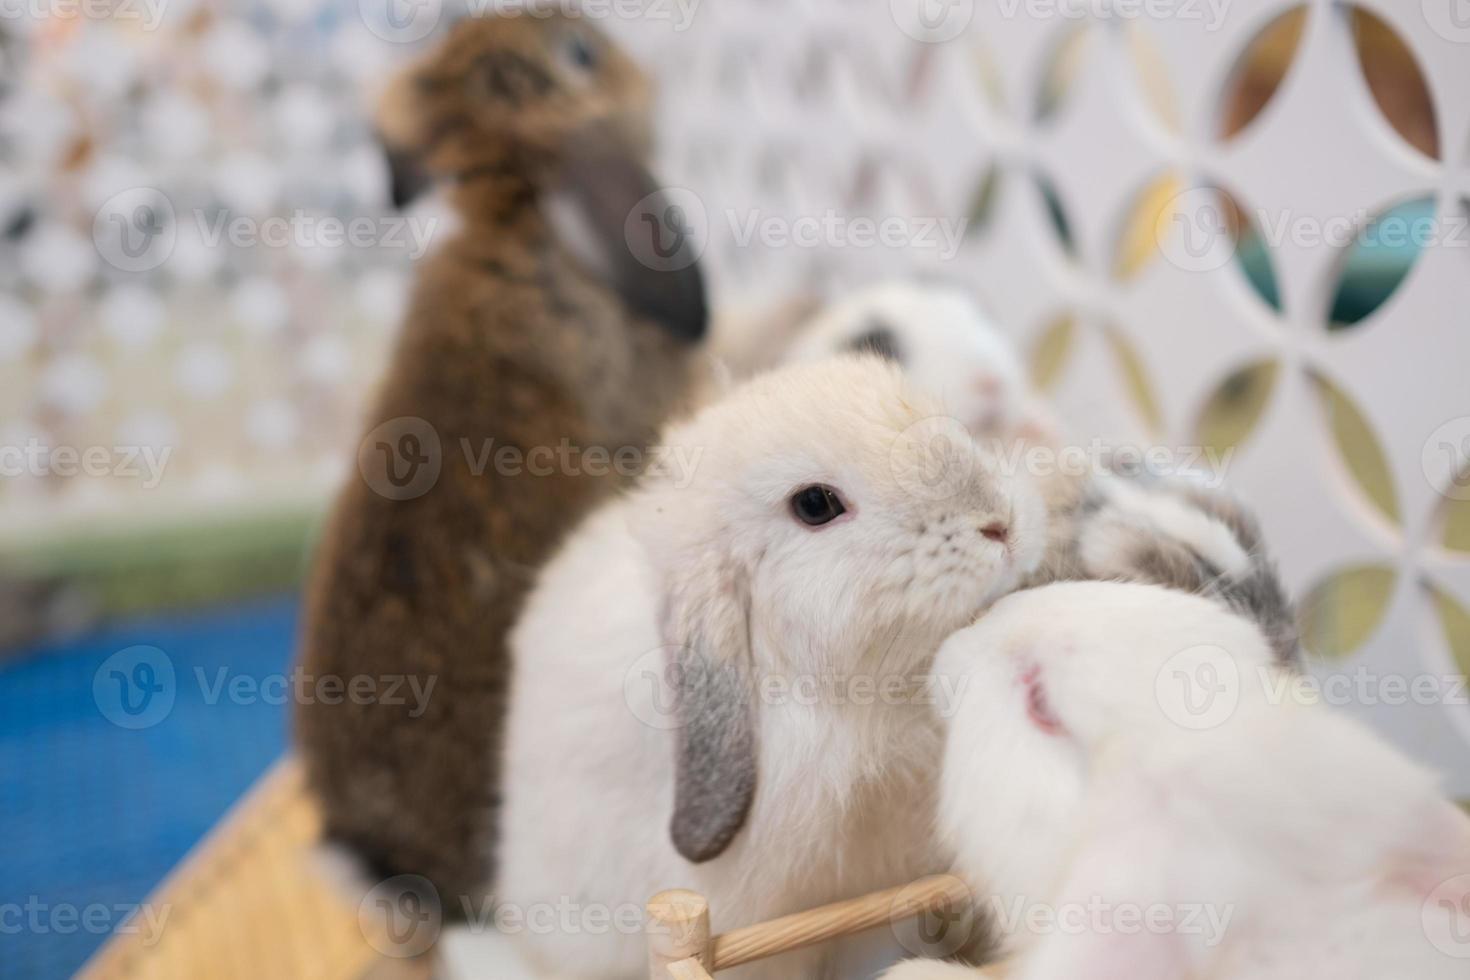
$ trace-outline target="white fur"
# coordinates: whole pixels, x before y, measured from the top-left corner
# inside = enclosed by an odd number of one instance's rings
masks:
[[[1148,586],[1090,582],[1055,585],[1009,596],[976,625],[947,640],[936,661],[936,674],[966,679],[966,695],[947,733],[940,822],[961,871],[980,894],[1067,910],[1099,899],[1113,906],[1163,904],[1182,917],[1201,904],[1225,926],[1222,938],[1212,930],[1128,933],[1121,928],[1009,935],[1021,980],[1188,977],[1215,980],[1443,980],[1466,977],[1470,965],[1435,948],[1428,937],[1449,938],[1454,913],[1429,898],[1465,902],[1465,878],[1451,895],[1440,884],[1470,872],[1470,821],[1439,796],[1435,780],[1353,721],[1321,707],[1278,698],[1279,669],[1256,627],[1202,598]],[[1222,681],[1239,699],[1208,728],[1180,710],[1172,684],[1190,678]],[[1063,732],[1050,735],[1030,717],[1028,676]],[[952,976],[916,962],[891,975],[909,980]]]
[[[580,906],[638,906],[665,887],[691,887],[708,896],[719,931],[911,880],[941,865],[932,842],[933,784],[939,747],[938,719],[916,689],[885,703],[849,690],[847,696],[784,697],[767,686],[755,701],[758,786],[746,824],[723,854],[698,866],[683,859],[670,843],[676,733],[639,721],[651,717],[654,689],[639,674],[663,664],[661,618],[668,603],[725,602],[725,569],[748,575],[748,667],[764,684],[823,676],[918,677],[942,639],[1019,581],[1038,560],[1045,541],[1044,508],[1026,488],[996,474],[993,460],[974,444],[936,443],[929,448],[947,464],[973,472],[941,500],[908,491],[903,477],[916,462],[894,448],[904,430],[939,409],[906,391],[899,371],[872,358],[844,358],[779,371],[754,380],[666,435],[665,443],[703,451],[693,484],[681,490],[657,478],[628,498],[596,512],[545,570],[512,639],[516,667],[509,719],[498,899],[519,907],[568,900]],[[646,947],[643,936],[557,931],[528,938],[539,961],[557,973],[589,978],[642,977]],[[838,487],[850,512],[815,531],[794,520],[787,498],[810,482]],[[816,976],[824,951],[817,950],[732,972],[731,977]],[[1010,523],[1009,547],[983,537],[979,529],[995,519]]]
[[[786,357],[789,362],[810,362],[848,349],[858,339],[876,327],[890,330],[897,340],[902,365],[915,386],[941,399],[946,411],[977,435],[995,437],[1027,436],[1041,439],[1043,428],[1049,436],[1052,424],[1044,419],[1014,347],[966,293],[951,287],[892,281],[855,292],[825,309],[802,329]]]

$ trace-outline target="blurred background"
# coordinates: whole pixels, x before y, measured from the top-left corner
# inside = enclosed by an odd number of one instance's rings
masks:
[[[755,308],[882,277],[919,276],[968,286],[1026,354],[1034,379],[1078,438],[1216,452],[1228,485],[1258,509],[1302,605],[1303,631],[1317,677],[1347,679],[1342,700],[1469,795],[1470,476],[1470,25],[1447,3],[1221,0],[1146,5],[1038,0],[612,0],[583,6],[660,81],[658,171],[698,203],[707,281],[720,310]],[[426,0],[0,0],[0,839],[0,962],[7,977],[67,976],[123,925],[131,945],[94,964],[99,973],[165,975],[140,951],[135,910],[284,751],[296,598],[316,524],[355,460],[359,417],[385,361],[417,259],[453,222],[435,199],[398,213],[368,114],[387,76],[461,15],[498,9]],[[296,878],[292,867],[314,824],[291,771],[275,768],[235,826],[172,880],[169,960],[182,975],[213,974],[203,950],[234,949],[253,975],[359,975],[377,960],[352,914]],[[1423,696],[1390,692],[1391,679],[1428,679]],[[210,875],[237,881],[227,898],[209,890]],[[158,695],[134,703],[121,676]]]

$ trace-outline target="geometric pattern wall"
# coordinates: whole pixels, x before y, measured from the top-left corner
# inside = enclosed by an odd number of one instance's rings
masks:
[[[122,1],[109,19],[43,14],[50,9],[103,9],[103,5],[18,5],[21,15],[0,20],[0,383],[0,444],[7,452],[0,488],[0,533],[65,528],[84,516],[121,524],[324,493],[340,476],[361,403],[398,319],[408,275],[407,250],[390,236],[386,170],[364,113],[374,90],[402,52],[371,34],[351,3]],[[337,243],[324,221],[367,220],[368,241]],[[144,452],[163,462],[158,481],[145,465]],[[90,466],[70,453],[96,453]]]
[[[716,0],[648,0],[640,18],[612,17],[622,4],[589,5],[660,80],[661,171],[701,230],[714,298],[731,306],[911,273],[970,286],[1032,361],[1034,373],[1078,438],[1225,451],[1224,481],[1260,513],[1292,590],[1306,599],[1309,645],[1327,697],[1361,713],[1417,756],[1453,774],[1455,792],[1470,797],[1470,706],[1457,679],[1470,665],[1470,39],[1455,0],[1180,0],[1145,4],[1063,0]],[[397,230],[366,112],[383,77],[425,39],[384,29],[376,0],[181,1],[157,6],[160,20],[6,19],[0,60],[0,452],[30,445],[171,448],[163,483],[28,470],[0,481],[0,533],[67,524],[86,514],[118,520],[321,494],[341,476],[401,306],[416,234],[435,231],[430,211]],[[265,247],[210,236],[230,219],[318,221],[307,240]],[[363,246],[321,247],[322,220],[367,220],[376,237]],[[167,223],[167,253],[134,260],[117,236]]]
[[[958,1],[947,5],[806,3],[774,13],[766,3],[728,1],[700,9],[686,33],[642,23],[628,31],[664,82],[664,174],[706,202],[711,265],[723,290],[856,282],[908,268],[970,285],[1026,351],[1076,436],[1132,444],[1229,449],[1224,482],[1260,513],[1290,589],[1304,601],[1317,696],[1364,715],[1408,751],[1451,775],[1453,792],[1470,797],[1470,711],[1463,680],[1470,663],[1470,544],[1463,498],[1470,497],[1470,19],[1454,19],[1454,3],[1257,0],[1139,5]],[[908,217],[911,249],[749,244],[750,213],[798,222],[828,214]],[[969,219],[955,255],[921,247],[924,219]]]

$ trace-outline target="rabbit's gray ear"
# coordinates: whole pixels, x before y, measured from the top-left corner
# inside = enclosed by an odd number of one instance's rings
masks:
[[[615,136],[594,129],[568,141],[552,203],[552,221],[564,243],[608,283],[633,312],[652,320],[678,338],[696,342],[707,333],[709,315],[702,273],[697,260],[699,246],[682,210],[657,183],[636,152]]]
[[[374,115],[376,135],[385,153],[389,172],[391,201],[394,207],[402,209],[427,190],[432,182],[425,155],[427,117],[422,104],[423,62],[418,62],[402,68],[390,79],[379,99]]]
[[[743,826],[754,798],[757,779],[754,686],[751,674],[748,629],[748,592],[735,573],[728,573],[713,592],[707,591],[708,581],[675,590],[666,618],[666,631],[676,652],[673,676],[678,687],[674,811],[670,827],[672,841],[681,855],[696,864],[720,856]]]
[[[421,155],[417,153],[393,148],[385,140],[383,144],[388,164],[391,205],[401,211],[428,190],[433,181]]]

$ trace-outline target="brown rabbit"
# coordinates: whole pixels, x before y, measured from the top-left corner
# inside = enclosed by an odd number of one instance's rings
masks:
[[[354,850],[376,874],[421,873],[438,887],[447,914],[462,911],[462,897],[480,893],[492,872],[501,742],[509,666],[504,642],[536,570],[579,518],[623,483],[660,425],[687,395],[707,317],[701,276],[687,253],[659,261],[659,220],[669,206],[645,168],[647,83],[635,65],[582,18],[502,16],[460,21],[425,61],[406,70],[385,96],[379,124],[393,164],[395,196],[403,200],[427,179],[447,181],[463,227],[421,266],[408,317],[358,455],[358,471],[342,492],[321,543],[305,604],[302,659],[314,693],[297,707],[296,730],[310,783],[324,808],[325,836]]]

